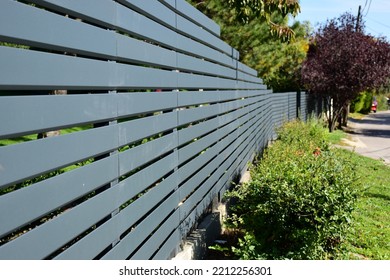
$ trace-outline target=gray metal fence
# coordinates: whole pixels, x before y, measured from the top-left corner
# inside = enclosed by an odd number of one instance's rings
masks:
[[[297,117],[297,104],[297,93],[272,94],[256,76],[256,72],[238,61],[239,55],[237,51],[219,39],[220,29],[217,25],[183,0],[150,1],[134,0],[37,0],[25,1],[1,0],[0,5],[0,150],[0,259],[168,259],[215,197],[220,198],[233,179],[241,174],[256,152],[264,148],[275,135],[274,129],[284,121]],[[49,131],[61,131],[60,135],[53,137],[42,136]],[[53,95],[54,90],[66,90],[67,94]]]

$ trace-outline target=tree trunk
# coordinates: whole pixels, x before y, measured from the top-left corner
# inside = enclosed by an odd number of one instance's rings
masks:
[[[348,123],[348,118],[350,111],[350,103],[348,103],[345,107],[343,113],[343,121],[342,126],[347,127]]]

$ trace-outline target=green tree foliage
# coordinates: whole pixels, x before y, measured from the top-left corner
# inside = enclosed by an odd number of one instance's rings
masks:
[[[274,21],[273,16],[276,13],[284,19],[286,19],[289,15],[296,16],[300,11],[299,0],[228,0],[230,5],[235,8],[236,14],[236,20],[246,23],[253,19],[259,19],[267,24],[270,28],[272,33],[277,35],[283,38],[289,38],[294,37],[295,34],[293,29],[287,26],[284,21],[280,22]]]
[[[191,3],[221,26],[221,38],[240,52],[240,61],[257,70],[260,76],[268,86],[276,92],[280,92],[298,90],[300,86],[300,69],[301,63],[305,60],[308,47],[307,35],[309,31],[308,24],[295,23],[290,28],[295,32],[295,39],[288,42],[281,41],[278,37],[270,33],[269,25],[255,17],[249,18],[245,23],[237,21],[237,17],[236,10],[231,8],[228,1],[218,0],[192,0]],[[273,22],[283,25],[287,25],[288,19],[276,13],[272,17]]]
[[[307,59],[304,63],[302,69],[302,80],[306,88],[312,93],[325,98],[328,106],[328,122],[329,130],[333,131],[338,120],[345,109],[358,95],[361,91],[376,89],[387,83],[390,76],[390,44],[382,38],[377,38],[364,34],[364,25],[362,24],[357,29],[357,18],[350,14],[346,13],[338,18],[329,21],[314,34],[310,46]]]

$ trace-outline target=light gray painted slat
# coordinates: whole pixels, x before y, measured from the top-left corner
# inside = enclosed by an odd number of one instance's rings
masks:
[[[80,3],[64,2],[60,0],[49,1],[43,0],[36,0],[31,2],[37,3],[43,6],[76,16],[99,24],[103,24],[110,28],[118,29],[143,38],[158,42],[160,44],[186,52],[194,52],[199,56],[206,57],[211,60],[220,61],[225,65],[234,67],[234,63],[226,55],[222,56],[217,52],[184,36],[179,35],[180,41],[185,41],[185,43],[177,45],[177,35],[175,31],[164,27],[158,23],[140,14],[114,2],[106,0],[100,0],[95,2],[90,0]],[[104,15],[104,11],[109,11],[108,15]]]
[[[192,192],[198,188],[203,186],[205,184],[200,184],[209,176],[214,173],[214,172],[220,165],[223,161],[223,159],[222,158],[218,156],[210,162],[195,174],[186,182],[179,188],[180,196],[180,200],[182,201],[186,198],[185,203],[193,196]],[[208,151],[204,152],[207,153]]]
[[[115,66],[115,71],[113,74],[115,78],[113,79],[115,88],[122,89],[127,89],[131,88],[140,89],[176,89],[177,85],[178,73],[174,71],[157,69],[153,68],[128,65],[116,63]]]
[[[251,75],[257,77],[257,71],[254,69],[253,69],[246,65],[241,62],[238,62],[238,69],[243,72]]]
[[[181,70],[197,73],[212,75],[229,78],[236,78],[236,70],[210,62],[203,59],[199,59],[191,56],[178,53],[177,59],[177,68]]]
[[[99,28],[37,8],[14,1],[9,1],[5,0],[0,3],[0,38],[1,40],[44,48],[49,48],[60,51],[67,52],[74,52],[80,54],[107,58],[113,58],[116,54],[115,33]]]
[[[208,147],[209,147],[215,144],[220,138],[223,135],[221,131],[217,130],[208,135],[184,147],[179,150],[179,164],[181,164],[190,158],[201,152]]]
[[[3,187],[34,176],[76,163],[77,162],[111,151],[117,148],[118,140],[117,135],[119,130],[115,125],[74,133],[32,141],[14,145],[0,147],[0,164],[2,167],[0,170],[0,186]]]
[[[222,96],[225,91],[221,92],[217,91],[183,91],[178,94],[178,107],[182,107],[196,105],[212,103],[216,103],[221,101]]]
[[[223,194],[226,189],[227,185],[231,183],[232,179],[238,175],[237,172],[237,164],[235,164],[242,151],[242,147],[243,147],[247,146],[249,142],[249,138],[245,137],[243,138],[247,139],[242,142],[237,137],[236,142],[239,143],[233,153],[231,153],[231,149],[226,151],[229,156],[224,156],[228,159],[224,161],[224,166],[227,170],[223,176],[221,177],[216,186],[217,190],[222,192]],[[247,130],[246,135],[247,135],[251,134]]]
[[[93,23],[106,26],[113,29],[116,21],[116,8],[118,4],[110,0],[87,0],[79,1],[57,0],[30,0],[29,2],[38,4],[38,5],[49,8],[62,13],[71,15],[75,17],[93,22]]]
[[[179,116],[179,125],[182,125],[196,121],[208,118],[215,116],[219,114],[223,114],[227,112],[241,107],[242,106],[248,105],[249,102],[251,102],[249,98],[244,100],[235,100],[223,103],[219,103],[207,106],[202,106],[185,110],[181,110],[178,112]]]
[[[236,100],[240,101],[245,99],[244,103],[236,105],[239,106],[244,106],[250,104],[250,102],[255,102],[266,99],[266,94],[272,92],[269,90],[238,90],[232,91],[219,90],[215,91],[196,91],[180,92],[178,101],[180,106],[188,106],[209,103],[214,103],[218,102],[222,104]]]
[[[229,135],[203,153],[199,155],[195,158],[183,166],[179,170],[179,177],[181,182],[188,178],[194,171],[199,169],[219,153],[220,151],[225,150],[223,153],[225,160],[227,157],[226,151],[225,149],[229,146],[236,147],[238,142],[235,142],[235,139],[237,139],[237,135],[241,135],[243,130],[246,134],[249,127],[247,124],[245,125],[237,131],[235,131],[240,123],[245,123],[245,120],[239,120],[239,119],[229,125],[224,131],[229,134]],[[184,184],[191,188],[195,185],[197,185],[190,180]],[[211,172],[207,166],[206,172]],[[188,193],[184,191],[186,195],[180,197],[182,198],[186,196]],[[183,184],[182,191],[186,188]],[[247,119],[248,116],[244,116],[243,119]],[[179,149],[179,154],[181,152]]]
[[[182,233],[180,229],[176,229],[169,237],[165,243],[159,248],[158,252],[154,255],[152,259],[155,260],[165,260],[169,259],[177,246],[179,246],[182,239],[183,238]]]
[[[147,163],[152,160],[161,156],[177,147],[177,133],[175,132],[170,134],[138,146],[126,151],[119,153],[119,174],[123,175]]]
[[[0,75],[0,89],[58,89],[87,88],[91,89],[108,88],[113,88],[115,64],[101,61],[46,53],[15,48],[3,47],[0,46],[0,71],[3,75]]]
[[[177,92],[141,92],[139,93],[121,93],[117,95],[118,103],[118,114],[119,118],[129,116],[148,113],[173,109],[177,107]]]
[[[173,213],[171,212],[174,210],[171,205],[176,205],[178,202],[175,194],[172,194],[166,201],[161,203],[154,211],[139,224],[127,235],[111,250],[101,258],[107,260],[112,260],[125,259],[141,244],[144,240],[148,238],[151,233],[161,224],[166,217],[169,217],[170,222],[174,223],[175,227],[178,225],[179,219],[178,211]]]
[[[133,63],[152,65],[152,66],[169,68],[172,69],[176,69],[177,62],[176,55],[175,51],[160,47],[141,40],[138,40],[121,34],[115,33],[117,48],[116,53],[118,61],[123,61]]]
[[[213,146],[210,148],[205,152],[199,155],[184,165],[179,168],[179,184],[183,183],[187,178],[191,176],[197,174],[198,170],[202,169],[204,165],[210,161],[212,159],[217,156],[220,150],[221,144],[217,143],[219,144]],[[187,182],[181,186],[181,188],[186,189],[185,185],[191,185],[189,186],[193,188],[196,186],[191,183],[192,182]],[[183,199],[184,196],[180,196],[180,199]],[[186,192],[185,190],[184,191],[180,191],[180,193]],[[196,180],[196,178],[192,179],[190,180]]]
[[[137,66],[119,64],[112,62],[97,61],[89,59],[52,54],[7,47],[0,47],[0,71],[4,74],[0,76],[0,89],[91,89],[142,88],[168,88],[172,89],[177,88],[177,73],[176,72]]]
[[[100,94],[98,95],[93,94],[89,95],[61,95],[39,96],[29,96],[1,97],[0,108],[0,119],[3,120],[0,130],[0,138],[11,137],[35,132],[52,130],[63,127],[77,126],[83,124],[112,119],[116,117],[117,113],[117,106],[115,96],[108,94]]]
[[[186,146],[180,149],[179,150],[179,164],[183,163],[184,162],[190,158],[208,147],[213,145],[215,143],[220,139],[227,135],[234,127],[238,126],[240,120],[236,120],[228,125],[218,129],[213,132]]]
[[[177,29],[181,32],[185,33],[188,37],[188,35],[202,41],[207,44],[224,52],[230,56],[232,52],[232,48],[224,42],[218,38],[208,32],[204,29],[199,27],[199,24],[196,24],[178,15],[175,21],[175,13],[169,9],[159,2],[155,1],[144,1],[138,0],[134,1],[123,0],[119,1],[119,2],[124,4],[133,8],[137,11],[143,14],[147,14],[151,18],[156,21],[164,25],[167,25],[172,28]],[[193,12],[200,13],[194,9]]]
[[[226,170],[224,165],[221,165],[206,181],[189,196],[179,208],[180,210],[181,217],[185,217],[189,215],[191,211],[202,199],[223,174]],[[214,164],[218,164],[222,162],[223,162],[224,159],[219,156],[218,159],[216,159]],[[208,205],[203,205],[204,210],[207,206]],[[191,222],[193,223],[196,221],[194,220]],[[191,225],[188,226],[191,227]]]
[[[137,12],[127,8],[121,5],[117,5],[117,24],[118,28],[133,35],[139,36],[144,39],[157,42],[162,45],[167,46],[174,46],[177,41],[177,33],[173,30],[167,28],[141,14]]]
[[[117,248],[123,247],[123,240],[127,240],[131,236],[132,242],[124,247],[123,254],[120,258],[124,259],[131,254],[154,229],[158,226],[161,221],[173,211],[176,199],[173,194],[166,200],[161,203],[161,199],[167,195],[175,189],[176,175],[173,174],[157,186],[114,216],[95,230],[59,255],[54,259],[93,259],[102,251],[116,240],[122,234],[136,223],[143,216],[154,207],[156,207],[151,214],[146,217],[127,235],[116,246],[112,253],[117,251]]]
[[[146,168],[107,190],[72,209],[65,212],[58,217],[26,233],[20,237],[7,243],[0,247],[0,259],[40,259],[44,258],[86,230],[111,213],[124,203],[136,195],[144,190],[174,168],[173,162],[174,156],[170,155],[150,166]]]
[[[217,115],[221,113],[220,104],[216,104],[212,105],[188,109],[178,111],[179,125],[182,125],[196,121],[212,117]]]
[[[182,52],[212,61],[231,68],[235,69],[236,65],[236,60],[229,56],[217,50],[211,48],[201,43],[186,37],[182,35],[178,34],[176,45],[174,47]]]
[[[239,118],[247,113],[247,109],[243,108],[234,111],[230,113],[224,114],[216,118],[211,119],[200,123],[195,125],[192,125],[187,128],[179,130],[179,145],[181,145],[196,138],[206,134],[209,132],[214,130],[221,126],[222,126],[234,120]]]
[[[227,101],[236,99],[241,97],[238,91],[183,91],[178,94],[178,106],[181,107],[202,104],[213,103]]]
[[[170,9],[159,1],[132,0],[118,0],[118,2],[124,4],[122,5],[128,6],[140,13],[144,14],[156,21],[168,26],[172,28],[176,28],[176,23],[175,19],[176,15],[175,12]]]
[[[238,71],[237,72],[237,79],[250,82],[261,84],[263,84],[263,83],[262,79],[258,78],[259,77],[252,76],[242,72]]]
[[[159,228],[136,253],[132,256],[131,260],[151,259],[154,250],[159,248],[159,250],[153,259],[167,259],[170,253],[174,250],[175,246],[179,244],[182,236],[180,236],[178,227],[179,223],[179,211],[175,211]],[[166,237],[169,240],[165,241]]]
[[[114,180],[118,177],[118,160],[117,156],[111,156],[109,157],[65,173],[51,178],[25,188],[10,193],[6,195],[0,196],[0,219],[1,223],[0,232],[0,236],[2,236],[66,204]]]
[[[176,0],[157,0],[159,1],[168,7],[172,9],[176,9]]]
[[[189,20],[179,15],[177,18],[177,27],[178,31],[183,33],[192,38],[220,51],[232,57],[233,48],[219,38],[214,35],[210,33],[205,29]]]
[[[199,25],[205,27],[203,28],[207,29],[219,37],[220,35],[220,28],[218,24],[217,24],[209,18],[197,10],[191,5],[184,0],[177,0],[176,3],[176,8],[178,11],[180,13],[188,18],[189,18]],[[168,2],[170,1],[165,1]]]
[[[206,57],[211,60],[220,61],[224,64],[233,67],[233,61],[226,56],[221,56],[220,53],[181,35],[179,35],[173,30],[167,28],[137,12],[131,10],[117,3],[107,0],[100,0],[96,1],[90,0],[83,1],[82,3],[76,3],[60,0],[47,1],[49,0],[33,0],[34,3],[90,21],[98,24],[102,24],[110,28],[119,30],[150,40],[157,42],[161,45],[176,49],[177,48],[184,52],[195,52],[197,56]],[[179,5],[184,7],[184,10],[188,9],[187,3],[183,3]],[[201,18],[205,18],[209,21],[212,21],[199,12]],[[177,44],[177,35],[180,41],[186,41],[183,43]],[[109,13],[105,14],[106,10]]]
[[[184,36],[177,33],[173,30],[169,29],[150,19],[134,11],[128,9],[122,6],[118,6],[117,14],[118,18],[117,25],[121,31],[149,40],[156,42],[161,45],[174,49],[177,49],[183,52],[206,58],[210,60],[233,68],[235,65],[235,61],[228,56],[220,52]]]
[[[237,89],[250,90],[263,90],[267,89],[267,86],[265,85],[256,83],[248,82],[237,80]]]
[[[136,141],[141,140],[145,138],[174,128],[177,126],[177,113],[175,112],[153,116],[122,123],[119,124],[119,140],[120,146],[126,145]]]
[[[218,128],[219,126],[219,120],[218,118],[215,118],[208,120],[195,125],[192,125],[187,128],[179,130],[178,133],[179,141],[179,145],[185,144],[186,143],[194,139],[195,138],[202,136]]]

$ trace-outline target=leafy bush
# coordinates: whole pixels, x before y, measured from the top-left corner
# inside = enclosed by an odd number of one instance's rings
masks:
[[[240,258],[247,259],[263,258],[268,259],[320,259],[339,244],[343,238],[343,234],[348,227],[357,193],[355,170],[346,157],[341,157],[337,150],[330,149],[325,139],[324,129],[317,123],[311,122],[307,124],[300,122],[293,122],[285,125],[279,132],[280,138],[265,152],[261,161],[252,171],[252,181],[230,192],[227,196],[237,198],[238,202],[233,208],[233,215],[229,218],[228,225],[234,228],[241,228],[244,232],[244,238],[239,241],[239,246],[233,250]]]
[[[373,94],[370,92],[361,92],[357,97],[351,104],[350,110],[352,111],[350,112],[356,112],[366,114],[370,112],[373,98]]]

